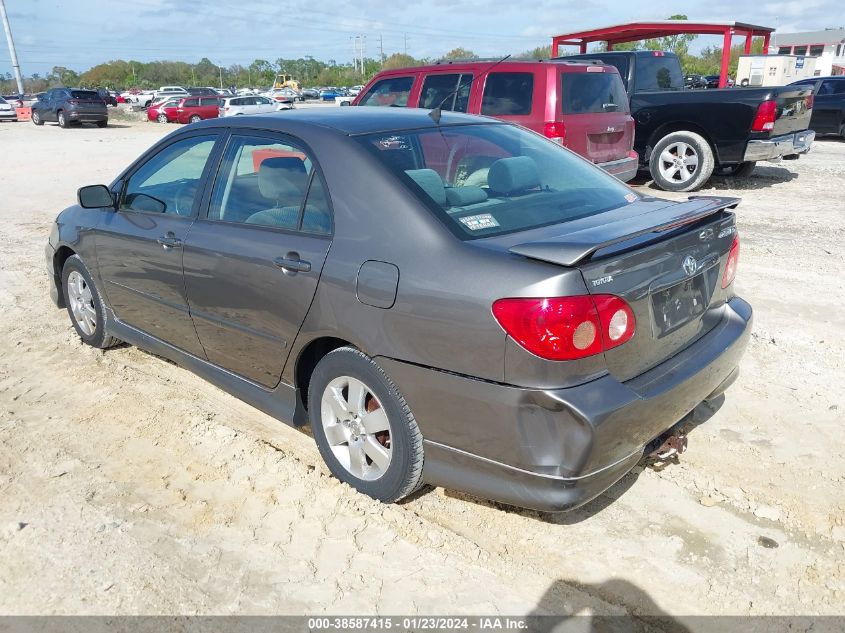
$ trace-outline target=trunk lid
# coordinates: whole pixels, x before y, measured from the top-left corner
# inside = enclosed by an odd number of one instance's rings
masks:
[[[609,373],[622,382],[637,376],[666,360],[705,334],[720,321],[727,295],[721,284],[724,265],[736,234],[734,214],[724,211],[737,205],[738,200],[727,198],[693,198],[688,202],[670,206],[598,227],[546,240],[514,246],[509,250],[513,253],[580,269],[590,294],[611,294],[623,298],[630,306],[636,319],[636,332],[631,340],[604,353]]]
[[[813,93],[813,86],[788,86],[777,88],[774,97],[777,103],[776,120],[771,135],[776,136],[802,131],[809,128],[812,113]]]

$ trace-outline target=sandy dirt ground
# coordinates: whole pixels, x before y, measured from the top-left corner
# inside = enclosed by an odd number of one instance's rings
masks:
[[[399,505],[385,507],[330,478],[309,435],[269,418],[173,364],[127,345],[104,353],[81,345],[66,316],[49,302],[43,250],[53,216],[74,201],[77,186],[107,181],[174,125],[121,122],[106,129],[0,124],[0,541],[0,613],[9,614],[323,614],[832,614],[845,612],[845,451],[842,436],[845,408],[845,282],[845,142],[821,139],[803,160],[759,167],[750,180],[715,181],[702,192],[744,197],[738,213],[742,250],[737,289],[755,308],[755,330],[739,379],[721,404],[696,410],[689,449],[679,462],[658,470],[640,467],[592,503],[570,514],[548,515],[499,506],[440,489],[428,489]]]

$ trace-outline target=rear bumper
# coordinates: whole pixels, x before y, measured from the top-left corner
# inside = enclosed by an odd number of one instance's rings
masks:
[[[488,499],[544,511],[564,511],[586,503],[624,476],[641,458],[646,445],[674,425],[701,402],[720,394],[737,378],[737,368],[751,332],[752,310],[746,302],[736,297],[724,306],[724,317],[715,328],[678,355],[625,384],[608,375],[577,387],[552,390],[520,388],[472,379],[380,357],[379,362],[400,388],[425,438],[424,480],[428,483],[463,491]]]
[[[69,120],[83,122],[93,122],[108,121],[108,112],[81,112],[72,110],[68,110],[67,115]]]
[[[623,182],[628,182],[636,176],[638,170],[639,156],[634,152],[632,152],[633,156],[629,156],[623,159],[602,163],[598,163],[597,166],[600,167]]]
[[[0,120],[17,120],[17,115],[15,110],[0,110]]]
[[[798,132],[762,140],[749,140],[743,159],[744,162],[755,161],[775,161],[787,156],[804,154],[810,151],[812,143],[815,137],[815,132],[810,129]]]

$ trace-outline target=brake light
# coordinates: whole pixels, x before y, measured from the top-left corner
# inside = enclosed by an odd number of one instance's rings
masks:
[[[740,245],[739,235],[737,235],[734,240],[730,249],[723,274],[722,285],[721,283],[723,289],[727,288],[734,280],[736,276],[738,265]]]
[[[776,100],[766,100],[759,105],[751,128],[753,132],[762,132],[771,131],[774,127],[776,117],[777,105]]]
[[[544,136],[562,145],[566,135],[566,129],[563,122],[545,122],[543,129]]]
[[[665,56],[665,52],[661,51],[653,51],[652,55],[655,57],[661,57]]]
[[[805,106],[808,110],[813,108],[814,104],[814,94],[810,93],[805,99]]]
[[[509,298],[497,300],[492,307],[493,315],[509,336],[531,353],[548,360],[573,360],[598,354],[622,344],[631,338],[635,332],[636,324],[632,310],[624,300],[613,295],[582,295],[578,296],[550,298]]]
[[[71,99],[67,101],[69,102],[67,103],[75,105],[79,103],[79,100],[75,99]]]

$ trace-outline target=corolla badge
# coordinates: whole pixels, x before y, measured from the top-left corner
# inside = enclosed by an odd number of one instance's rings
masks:
[[[693,257],[688,255],[683,261],[682,266],[685,273],[689,276],[693,275],[697,271],[698,265],[697,260]]]

